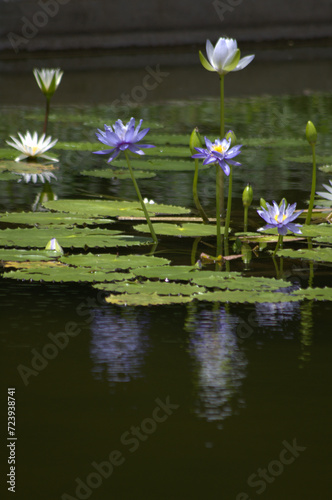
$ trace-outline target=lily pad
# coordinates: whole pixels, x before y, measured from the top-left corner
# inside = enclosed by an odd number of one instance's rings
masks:
[[[140,170],[165,171],[189,171],[194,173],[195,167],[194,160],[190,158],[186,159],[187,160],[182,159],[152,158],[147,157],[143,159],[134,159],[131,163],[132,168],[134,169],[136,174],[136,169]],[[118,163],[122,160],[116,160],[113,167],[124,168],[128,168],[124,159],[121,163]],[[200,170],[205,170],[211,167],[209,165],[204,166],[200,162],[199,167]]]
[[[36,250],[30,251],[32,250],[18,249],[0,249],[0,261],[24,262],[29,261],[48,261],[53,258],[63,255],[59,252],[46,250]]]
[[[0,161],[0,172],[9,172],[17,174],[43,174],[46,172],[53,172],[57,170],[57,169],[53,164],[45,165],[44,164],[30,161],[22,161],[18,162],[14,161]],[[17,151],[15,157],[18,153]]]
[[[60,261],[71,266],[82,267],[86,267],[95,270],[106,270],[110,271],[119,270],[123,270],[140,267],[159,266],[167,265],[171,262],[167,259],[153,256],[139,255],[120,256],[113,254],[94,254],[90,253],[86,254],[73,255],[61,257]]]
[[[55,238],[63,248],[70,248],[101,247],[105,248],[112,247],[123,247],[137,245],[150,244],[152,240],[150,238],[136,237],[128,235],[123,235],[116,231],[104,229],[90,229],[86,228],[82,229],[76,228],[71,229],[65,228],[61,229],[57,228],[34,228],[30,229],[7,229],[0,231],[0,244],[5,247],[45,248],[45,246],[50,239]]]
[[[86,215],[91,217],[104,216],[112,217],[123,216],[140,216],[144,215],[139,201],[135,201],[131,202],[127,201],[90,200],[79,200],[67,199],[65,200],[55,200],[44,203],[43,206],[48,209],[68,213],[68,212],[77,214]],[[189,209],[182,207],[168,205],[158,204],[146,204],[146,207],[149,213],[153,215],[158,214],[175,214],[190,213]]]
[[[184,223],[180,225],[173,224],[169,223],[158,223],[153,224],[154,229],[156,234],[161,235],[184,237],[212,236],[216,236],[216,225],[207,225],[191,223]],[[141,232],[149,233],[149,228],[147,224],[141,224],[133,227],[134,229]],[[221,228],[221,234],[225,233],[224,232],[224,227]]]
[[[241,303],[268,303],[291,302],[295,302],[301,300],[301,297],[279,292],[257,292],[254,290],[249,293],[246,291],[238,290],[234,291],[230,291],[226,291],[208,292],[204,294],[196,296],[196,299],[202,301],[216,302]]]
[[[116,273],[97,271],[93,271],[88,268],[76,268],[68,266],[60,262],[41,262],[37,263],[23,263],[28,265],[15,271],[4,273],[4,278],[20,280],[58,282],[93,282],[116,281],[127,280],[134,276],[129,273]]]
[[[312,155],[302,155],[304,156],[290,157],[285,157],[284,160],[297,163],[311,163],[312,165]],[[319,163],[328,163],[332,162],[332,156],[324,156],[316,155],[316,162]]]
[[[128,169],[115,170],[108,168],[109,169],[89,170],[84,170],[80,172],[81,175],[100,178],[113,179],[131,179],[130,173],[129,173]],[[151,178],[157,175],[153,172],[135,171],[135,179],[142,178]]]
[[[81,225],[110,224],[115,222],[111,219],[101,219],[82,217],[75,214],[66,215],[62,213],[48,212],[19,212],[17,213],[6,213],[0,215],[0,221],[5,223],[22,224],[33,226],[66,225],[66,226]]]
[[[183,284],[167,282],[153,281],[147,281],[143,282],[135,281],[131,282],[125,281],[121,283],[95,285],[96,287],[105,291],[118,292],[116,293],[136,294],[151,295],[155,294],[168,296],[169,295],[181,295],[188,296],[203,292],[206,290],[196,285]]]
[[[176,281],[184,281],[188,282],[200,276],[210,276],[212,272],[216,276],[221,275],[225,277],[230,276],[240,276],[240,273],[234,272],[230,273],[224,272],[217,272],[203,271],[199,270],[195,267],[187,266],[176,265],[172,266],[155,267],[145,268],[137,268],[132,271],[137,276],[148,278],[156,278],[161,280]]]
[[[314,238],[315,241],[320,242],[332,243],[332,225],[330,224],[319,224],[315,225],[311,224],[312,225],[303,225],[301,229],[303,236],[310,237]]]
[[[310,288],[298,290],[294,292],[294,295],[301,298],[301,299],[316,300],[324,301],[327,300],[331,301],[332,299],[332,288],[328,287],[323,287],[325,288]]]
[[[18,151],[12,148],[0,148],[0,159],[14,160],[18,155]],[[1,165],[5,162],[0,162],[0,170],[2,167]]]
[[[193,301],[191,297],[179,296],[161,296],[157,294],[140,294],[125,294],[111,295],[105,298],[106,302],[108,303],[126,306],[151,306],[160,305],[181,304]]]
[[[193,273],[197,273],[197,269],[195,267],[174,265],[176,266],[155,267],[143,268],[137,268],[132,271],[136,276],[148,278],[156,278],[160,280],[180,281],[184,281],[188,282],[192,279]]]
[[[277,253],[278,256],[289,257],[287,258],[306,259],[315,261],[328,262],[332,262],[332,248],[326,247],[328,248],[301,249],[297,250],[289,249],[283,250],[279,250]]]
[[[105,149],[109,149],[109,147],[101,145],[100,143],[91,142],[85,141],[87,142],[59,142],[54,146],[53,150],[60,150],[83,151],[90,151],[92,152]],[[164,144],[166,145],[159,146],[159,145],[149,151],[149,156],[166,156],[187,157],[191,158],[191,155],[189,147],[174,146]]]
[[[247,277],[229,274],[225,276],[221,273],[210,272],[208,271],[203,271],[192,279],[192,283],[195,283],[200,286],[204,286],[208,288],[216,288],[224,290],[256,291],[254,293],[267,292],[289,287],[289,283],[283,280],[278,280],[273,278],[259,277]]]
[[[278,137],[272,136],[274,137],[260,138],[255,137],[251,138],[242,138],[238,140],[238,143],[246,146],[255,147],[273,147],[277,148],[282,147],[282,148],[289,147],[297,147],[307,145],[307,141],[303,139]]]
[[[0,181],[13,181],[11,180],[17,181],[18,179],[18,174],[7,172],[0,172]]]

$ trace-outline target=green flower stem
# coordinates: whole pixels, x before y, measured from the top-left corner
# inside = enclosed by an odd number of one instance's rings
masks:
[[[125,151],[124,150],[127,163],[133,183],[138,197],[142,207],[145,216],[150,230],[151,235],[155,244],[156,243],[158,242],[157,236],[156,235],[149,217],[149,215],[145,205],[138,186],[130,163],[129,156],[127,151]]]
[[[224,75],[220,75],[220,139],[222,140],[224,136],[224,131],[225,127],[224,122]],[[220,210],[220,213],[223,214],[224,212],[224,173],[220,167],[218,175],[219,179],[218,183],[219,185]]]
[[[278,241],[275,249],[273,253],[273,257],[275,256],[277,251],[278,251],[279,248],[282,248],[283,242],[283,235],[279,234]]]
[[[193,196],[196,207],[198,210],[203,220],[204,224],[210,223],[209,222],[209,220],[203,208],[200,203],[198,196],[197,188],[198,180],[198,176],[199,162],[197,158],[195,158],[195,171],[193,185]]]
[[[228,238],[225,238],[224,247],[224,255],[225,257],[229,256],[229,247]],[[226,259],[225,261],[226,271],[226,272],[230,272],[230,261]]]
[[[316,185],[316,163],[315,148],[315,144],[313,143],[311,144],[312,150],[313,163],[312,178],[311,193],[308,211],[307,216],[305,223],[305,224],[309,225],[311,221],[311,218],[314,201]]]
[[[217,235],[217,257],[222,254],[222,250],[221,229],[221,224],[220,205],[220,186],[219,182],[220,182],[219,174],[221,169],[218,163],[216,165],[216,213]]]
[[[46,106],[45,117],[43,129],[43,132],[46,136],[48,122],[50,107],[50,97],[46,97]]]
[[[232,197],[232,165],[230,165],[230,172],[228,177],[229,181],[228,197],[227,204],[226,222],[225,223],[224,238],[227,239],[228,237],[229,228],[230,222],[231,211]]]
[[[199,243],[201,239],[201,237],[196,237],[194,241],[191,253],[191,265],[194,266],[195,266],[196,261],[196,257],[197,249]]]
[[[309,261],[309,272],[308,287],[311,288],[312,288],[313,283],[314,273],[313,261]],[[312,244],[312,239],[310,238],[307,239],[308,243],[308,250],[311,250],[313,245]]]
[[[248,222],[248,211],[249,207],[247,206],[245,206],[244,209],[244,232],[247,232]]]

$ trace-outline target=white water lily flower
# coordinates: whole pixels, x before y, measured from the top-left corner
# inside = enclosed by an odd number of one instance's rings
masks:
[[[328,192],[322,191],[324,192],[316,192],[316,194],[317,194],[323,198],[328,200],[332,201],[332,180],[329,180],[330,186],[329,186],[326,184],[322,184],[323,186],[327,191]]]
[[[242,70],[254,59],[255,55],[250,55],[240,59],[240,51],[237,46],[237,40],[226,38],[220,38],[214,48],[209,39],[206,43],[207,60],[204,56],[201,51],[199,52],[200,60],[205,69],[219,73],[219,75],[223,75],[229,72]]]
[[[47,159],[53,161],[59,161],[55,158],[52,158],[44,154],[48,150],[54,146],[59,139],[52,140],[51,136],[46,138],[45,134],[42,135],[38,141],[38,132],[34,132],[33,136],[27,131],[25,136],[18,132],[18,134],[20,141],[16,138],[12,136],[9,137],[15,142],[6,141],[7,144],[13,147],[23,153],[23,154],[16,158],[15,161],[19,161],[28,158],[33,158],[39,157]]]
[[[60,83],[63,75],[63,71],[58,68],[54,69],[34,69],[33,72],[38,85],[45,96],[49,99],[53,95]]]

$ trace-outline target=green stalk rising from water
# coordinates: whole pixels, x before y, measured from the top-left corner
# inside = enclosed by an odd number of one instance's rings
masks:
[[[224,120],[224,76],[222,73],[220,76],[220,140],[222,140],[224,136],[224,131],[225,127]],[[219,187],[219,206],[220,214],[223,214],[224,210],[224,172],[220,168],[218,174],[218,179],[217,183]]]
[[[317,139],[317,132],[314,125],[311,121],[308,121],[306,128],[306,137],[312,149],[313,164],[312,177],[311,193],[308,211],[306,219],[305,224],[309,225],[311,221],[312,209],[313,209],[314,201],[316,186],[316,165],[315,146]]]
[[[129,156],[128,152],[126,150],[124,151],[127,163],[134,186],[138,197],[142,207],[151,235],[155,244],[159,241],[158,240],[151,222],[149,216],[149,215],[142,197],[138,186],[130,163]]]

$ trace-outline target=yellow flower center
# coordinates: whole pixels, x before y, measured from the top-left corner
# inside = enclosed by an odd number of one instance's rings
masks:
[[[220,153],[223,153],[224,152],[226,148],[224,146],[220,145],[214,145],[212,148],[212,150],[216,151]]]
[[[35,155],[39,148],[37,146],[33,146],[32,149],[32,156],[36,156]]]
[[[275,217],[276,222],[280,222],[278,220],[279,214],[276,214]],[[284,214],[282,219],[282,223],[286,218],[286,215]]]

